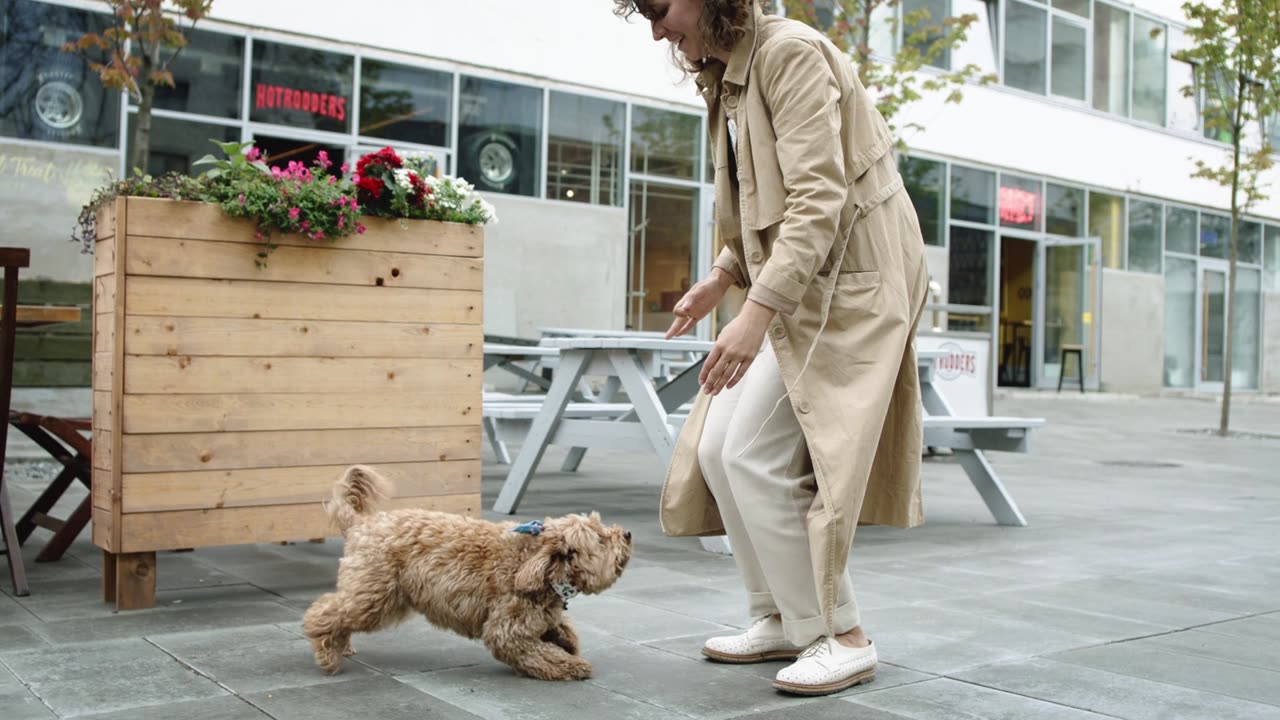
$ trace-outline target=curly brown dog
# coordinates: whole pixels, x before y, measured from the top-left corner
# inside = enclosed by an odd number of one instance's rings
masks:
[[[327,512],[346,538],[344,556],[340,561],[336,592],[323,595],[305,612],[304,627],[319,666],[328,673],[338,672],[344,655],[352,655],[350,634],[392,627],[417,611],[434,625],[483,642],[495,658],[523,674],[546,680],[587,679],[592,666],[578,655],[578,636],[565,612],[568,598],[580,592],[594,595],[608,589],[620,576],[631,555],[631,534],[619,526],[605,527],[597,514],[571,515],[521,527],[537,535],[512,531],[514,523],[501,524],[450,514],[415,509],[375,512],[374,505],[388,494],[389,483],[369,467],[352,466],[336,485]]]

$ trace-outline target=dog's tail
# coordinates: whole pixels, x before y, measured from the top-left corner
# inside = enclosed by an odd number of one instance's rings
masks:
[[[331,500],[325,503],[326,510],[331,520],[345,535],[348,529],[373,513],[378,502],[390,495],[390,482],[368,466],[356,465],[349,468],[335,485]]]

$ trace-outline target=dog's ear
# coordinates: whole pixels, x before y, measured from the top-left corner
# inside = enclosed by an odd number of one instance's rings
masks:
[[[567,559],[562,535],[554,530],[544,531],[540,536],[541,546],[519,567],[514,578],[514,587],[519,592],[533,593],[548,587],[554,575],[561,575]]]

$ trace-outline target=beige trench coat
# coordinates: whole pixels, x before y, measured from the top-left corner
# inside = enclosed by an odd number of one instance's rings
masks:
[[[715,265],[729,271],[753,298],[779,311],[767,331],[810,452],[819,491],[807,518],[811,557],[828,622],[835,605],[836,582],[846,563],[857,522],[910,527],[923,522],[920,486],[922,411],[913,339],[926,296],[928,276],[916,214],[894,163],[890,131],[860,82],[849,59],[814,30],[801,23],[761,14],[757,9],[753,26],[737,45],[727,66],[716,64],[697,79],[707,105],[715,168],[717,221],[726,246]],[[710,398],[700,393],[679,437],[663,490],[661,520],[668,535],[695,536],[724,534],[723,524],[699,467],[697,451]],[[737,158],[729,147],[726,115],[733,117],[737,131]],[[823,308],[829,301],[829,312],[823,327]],[[800,373],[812,345],[810,364]]]

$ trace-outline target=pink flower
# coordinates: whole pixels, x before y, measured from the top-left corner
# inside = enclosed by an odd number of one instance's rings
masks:
[[[344,162],[340,167],[340,173],[345,176],[349,170],[349,164]]]
[[[331,185],[336,183],[337,182],[337,178],[336,177],[331,175],[328,179],[328,183]]]
[[[337,219],[337,226],[339,230],[343,229],[345,224],[345,214],[340,214]]]
[[[300,212],[300,208],[296,207],[291,207],[288,211],[289,218],[292,220],[297,220],[299,216]]]
[[[254,147],[251,147],[246,155],[246,160],[249,162],[255,162],[261,160],[261,154],[258,148]]]
[[[367,228],[362,224],[357,223],[356,230],[357,234],[364,234]]]
[[[321,168],[326,169],[333,165],[329,158],[327,151],[322,150],[317,153],[317,163]]]
[[[273,166],[271,168],[272,178],[278,179],[284,176],[284,173],[279,167]]]
[[[310,221],[303,221],[300,226],[300,229],[305,232],[310,226]]]
[[[242,193],[238,195],[238,202],[241,206],[245,205],[246,201],[246,196]]]

